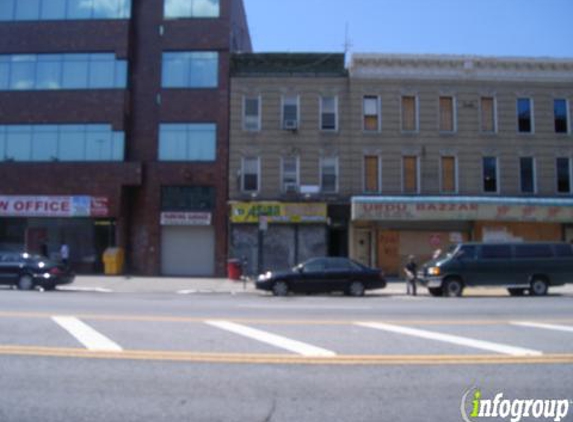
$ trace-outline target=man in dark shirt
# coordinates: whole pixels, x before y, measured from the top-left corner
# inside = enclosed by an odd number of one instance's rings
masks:
[[[417,265],[415,261],[415,257],[411,254],[408,258],[408,262],[404,268],[404,271],[406,275],[407,285],[407,293],[408,295],[412,294],[413,296],[417,296],[417,288],[416,284],[417,274]]]

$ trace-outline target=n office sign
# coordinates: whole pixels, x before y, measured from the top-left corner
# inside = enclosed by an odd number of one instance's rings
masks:
[[[0,196],[0,217],[25,217],[48,218],[96,217],[105,217],[109,216],[109,203],[107,198],[103,197],[77,196]]]

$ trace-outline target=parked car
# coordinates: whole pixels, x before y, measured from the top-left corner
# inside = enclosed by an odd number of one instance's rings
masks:
[[[526,292],[535,296],[547,295],[549,287],[562,285],[573,281],[573,249],[570,243],[461,243],[451,248],[448,252],[424,264],[418,276],[422,284],[427,287],[430,293],[435,296],[461,296],[464,288],[473,286],[488,287],[505,287],[512,296],[522,295]]]
[[[75,274],[68,268],[62,264],[48,259],[40,255],[34,255],[26,253],[8,252],[0,252],[0,284],[7,285],[16,285],[19,290],[30,290],[39,285],[46,290],[53,290],[57,285],[70,283],[75,279]]]
[[[383,288],[387,285],[383,273],[378,269],[370,268],[350,259],[337,257],[335,258],[314,258],[300,264],[288,271],[271,271],[259,276],[256,282],[256,289],[271,291],[276,296],[285,296],[290,292],[314,293],[335,292],[343,292],[348,295],[355,296],[363,296],[366,290]]]

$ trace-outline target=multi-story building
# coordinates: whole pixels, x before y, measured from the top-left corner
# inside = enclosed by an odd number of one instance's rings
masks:
[[[348,75],[344,72],[342,55],[239,55],[234,61],[231,92],[230,197],[231,201],[231,254],[254,262],[250,270],[283,267],[312,255],[349,255],[366,264],[382,267],[388,274],[397,274],[408,255],[415,254],[421,261],[461,240],[569,240],[573,238],[573,155],[570,102],[573,95],[573,62],[569,60],[399,55],[354,55]]]
[[[112,0],[102,1],[66,0],[1,0],[0,5],[0,246],[36,250],[46,242],[49,254],[56,254],[61,243],[70,245],[72,265],[78,270],[95,271],[101,267],[101,254],[106,247],[118,245],[126,250],[129,272],[150,275],[223,275],[226,267],[229,68],[231,52],[252,50],[242,0]]]

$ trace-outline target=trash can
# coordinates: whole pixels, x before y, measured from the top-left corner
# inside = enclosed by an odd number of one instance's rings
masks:
[[[107,275],[117,275],[123,273],[124,257],[124,252],[122,248],[114,247],[110,247],[105,250],[103,255],[104,269],[104,273]]]
[[[242,271],[241,261],[238,259],[229,259],[227,268],[228,272],[228,278],[232,280],[236,280],[237,281],[241,279]]]

